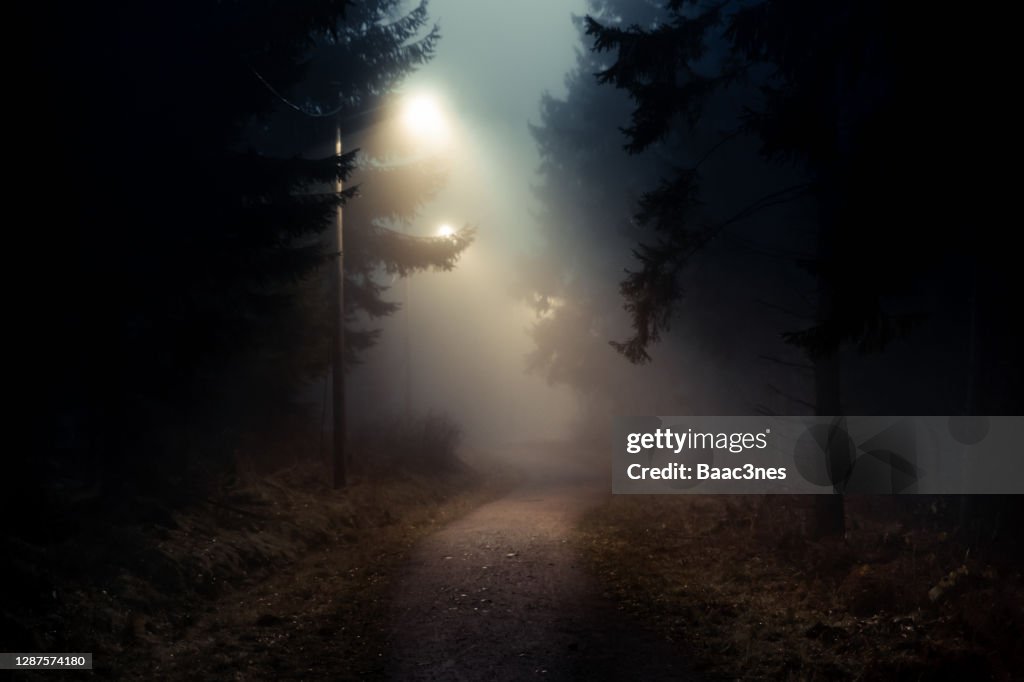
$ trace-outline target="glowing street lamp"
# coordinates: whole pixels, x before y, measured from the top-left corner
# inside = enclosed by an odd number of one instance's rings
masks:
[[[428,94],[417,94],[406,99],[403,106],[401,117],[403,125],[406,131],[421,141],[436,144],[447,142],[449,134],[449,129],[446,115],[435,97]]]
[[[337,256],[334,293],[334,337],[332,347],[332,410],[333,444],[332,453],[334,488],[344,487],[346,479],[345,439],[346,435],[344,369],[345,342],[344,335],[345,310],[344,301],[344,250],[343,209],[339,203],[336,218],[336,227],[332,236],[332,251]],[[420,139],[435,146],[446,143],[450,134],[446,116],[435,98],[424,93],[404,100],[400,116],[408,132]],[[340,158],[343,153],[343,130],[346,134],[364,130],[395,117],[397,112],[388,112],[393,108],[388,104],[372,107],[348,116],[341,116],[343,106],[330,113],[312,112],[285,98],[258,72],[252,71],[265,87],[288,107],[313,118],[336,117],[335,155]],[[344,188],[340,178],[335,184],[335,191],[340,194]],[[379,112],[386,112],[380,117]],[[377,115],[377,121],[372,120]]]

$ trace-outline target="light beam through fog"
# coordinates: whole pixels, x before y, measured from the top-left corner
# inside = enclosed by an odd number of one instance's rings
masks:
[[[479,226],[478,238],[452,273],[413,274],[407,286],[397,284],[390,293],[405,309],[379,325],[383,330],[380,345],[369,353],[366,366],[353,372],[355,384],[386,367],[397,377],[382,384],[400,387],[408,370],[413,412],[443,411],[462,423],[468,444],[483,445],[515,440],[566,436],[577,408],[570,388],[549,386],[540,375],[527,375],[525,357],[533,344],[527,332],[534,319],[531,309],[514,298],[511,291],[518,256],[535,242],[538,235],[530,187],[540,160],[526,124],[535,118],[542,93],[563,94],[563,75],[573,67],[576,36],[570,15],[585,12],[584,3],[535,0],[513,4],[459,0],[433,0],[430,11],[439,22],[444,36],[435,60],[407,81],[406,90],[422,98],[405,114],[407,128],[441,128],[450,138],[446,153],[452,155],[451,171],[445,188],[423,210],[414,232],[428,237],[468,224]],[[403,395],[398,391],[367,402],[398,413],[403,409]]]

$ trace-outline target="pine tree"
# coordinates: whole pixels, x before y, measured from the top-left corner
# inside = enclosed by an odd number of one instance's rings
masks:
[[[202,460],[234,450],[236,436],[224,429],[254,416],[238,396],[258,394],[268,406],[286,403],[300,378],[322,369],[326,358],[288,328],[298,320],[317,320],[317,271],[330,258],[320,238],[341,205],[355,200],[357,187],[338,195],[330,188],[353,173],[358,155],[354,151],[338,158],[330,148],[311,155],[304,141],[334,120],[380,103],[412,69],[429,59],[440,34],[428,26],[426,2],[403,15],[395,0],[354,4],[342,0],[280,1],[240,0],[217,4],[190,2],[53,7],[44,18],[51,39],[39,49],[50,83],[39,124],[39,155],[62,159],[75,172],[62,203],[50,213],[63,247],[54,253],[53,288],[61,294],[55,315],[40,318],[40,353],[63,360],[44,380],[43,424],[70,458],[90,453],[108,481],[128,479],[134,471],[158,482],[169,479],[154,472],[180,469],[187,452]],[[415,243],[370,233],[364,250],[379,264],[399,270],[421,267],[450,267],[466,241]],[[378,305],[378,289],[353,287],[353,307]],[[355,265],[356,280],[371,266]]]
[[[931,36],[967,33],[968,27],[951,29],[939,15],[877,2],[821,3],[787,0],[706,4],[672,0],[666,20],[654,26],[615,26],[587,19],[595,50],[612,54],[615,61],[598,75],[601,82],[626,91],[635,103],[630,125],[624,129],[627,150],[637,154],[673,134],[686,134],[708,115],[713,103],[728,95],[741,105],[734,115],[740,124],[722,143],[743,137],[757,140],[764,159],[797,169],[806,179],[771,190],[734,214],[706,222],[698,214],[702,193],[708,189],[699,163],[680,168],[643,197],[636,221],[654,230],[657,237],[636,247],[639,267],[624,279],[620,289],[633,322],[633,336],[615,347],[635,364],[649,361],[648,350],[668,328],[680,297],[679,276],[695,256],[739,221],[755,221],[766,209],[795,201],[812,200],[817,208],[815,254],[801,263],[817,279],[815,322],[785,335],[787,340],[807,354],[814,365],[817,414],[841,415],[839,353],[844,344],[875,352],[910,329],[916,316],[888,311],[885,297],[906,291],[925,265],[942,259],[952,243],[965,243],[963,203],[954,203],[943,216],[932,194],[940,186],[956,197],[958,180],[941,172],[933,134],[953,118],[933,105],[939,86],[935,64],[953,65],[951,73],[959,72],[952,51]],[[843,527],[841,500],[827,498],[817,516],[820,534],[841,534]],[[832,474],[841,491],[846,470],[840,465]],[[947,238],[933,228],[952,229]]]
[[[522,266],[520,294],[533,306],[538,316],[532,330],[534,347],[528,358],[529,370],[543,373],[551,383],[564,383],[579,391],[595,418],[613,409],[614,403],[639,397],[624,394],[624,386],[633,384],[630,368],[612,364],[607,340],[622,332],[623,316],[606,303],[616,295],[612,278],[622,270],[630,243],[623,228],[629,224],[635,196],[657,179],[658,162],[625,154],[614,128],[629,117],[630,103],[625,94],[600,86],[592,75],[601,68],[601,56],[588,50],[580,50],[575,67],[566,77],[566,97],[559,100],[547,94],[541,99],[539,124],[530,128],[542,160],[535,195],[542,212],[538,215],[544,243]],[[649,23],[662,13],[655,4],[627,2],[591,2],[588,9],[607,21]],[[575,17],[581,46],[584,40],[584,17]]]

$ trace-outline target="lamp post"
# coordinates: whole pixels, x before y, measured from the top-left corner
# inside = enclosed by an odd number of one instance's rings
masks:
[[[336,255],[333,327],[334,336],[332,347],[332,463],[333,488],[337,489],[346,486],[346,452],[345,448],[346,430],[344,359],[345,347],[344,260],[344,218],[342,205],[339,203],[336,213],[336,222],[333,234],[333,251]],[[340,122],[336,127],[335,154],[340,158],[343,152],[342,133]],[[335,191],[340,195],[343,190],[343,180],[339,177],[336,183]]]
[[[346,422],[344,360],[345,353],[344,248],[344,208],[339,204],[336,214],[336,223],[332,240],[332,252],[336,254],[336,270],[334,274],[332,368],[332,480],[334,489],[343,488],[347,484]],[[402,117],[407,129],[418,136],[428,138],[435,142],[443,142],[447,134],[447,127],[441,109],[433,98],[421,95],[406,101]],[[343,119],[339,119],[335,128],[335,155],[340,158],[343,153]],[[360,132],[382,122],[386,119],[366,123],[349,130],[353,133]],[[344,120],[352,121],[384,108],[376,107]],[[407,374],[407,405],[411,405],[411,374]],[[335,191],[340,194],[344,189],[344,182],[339,178],[335,184]]]

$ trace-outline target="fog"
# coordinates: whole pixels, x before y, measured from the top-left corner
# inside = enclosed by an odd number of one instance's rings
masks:
[[[435,59],[404,82],[406,94],[428,93],[442,103],[449,135],[443,152],[450,168],[445,186],[422,210],[411,232],[433,236],[441,224],[477,226],[477,238],[452,273],[421,273],[393,281],[389,295],[404,306],[397,314],[372,323],[384,332],[351,377],[353,420],[389,414],[443,412],[461,424],[469,445],[484,446],[513,441],[594,436],[598,442],[615,414],[804,414],[815,409],[815,378],[805,350],[785,336],[812,325],[816,316],[816,281],[806,264],[816,256],[815,202],[795,197],[764,207],[761,198],[805,181],[799,166],[766,159],[755,136],[730,138],[746,105],[755,104],[756,89],[725,91],[711,99],[699,126],[667,136],[639,155],[623,151],[633,103],[623,91],[597,84],[594,74],[607,65],[607,55],[593,55],[578,18],[589,11],[605,22],[651,24],[664,9],[647,3],[557,2],[504,3],[436,0],[429,6],[443,33]],[[651,363],[633,365],[609,345],[633,334],[620,289],[625,271],[639,269],[633,249],[659,240],[655,227],[637,225],[639,200],[677,170],[700,165],[700,194],[695,215],[685,217],[688,226],[728,225],[676,274],[679,296],[660,342],[650,344]],[[943,338],[956,347],[963,336],[963,308],[951,306],[917,329],[912,352],[898,337],[885,358],[851,344],[838,351],[846,373],[844,401],[867,414],[882,405],[894,415],[926,402],[936,414],[961,404],[965,353],[955,350],[956,376],[944,379],[927,368],[947,352],[923,340]],[[915,312],[932,305],[930,282],[923,274]],[[733,220],[752,206],[754,219]]]
[[[515,441],[591,437],[599,443],[615,414],[745,414],[760,409],[792,414],[811,385],[809,374],[788,370],[774,373],[762,354],[799,361],[799,354],[781,341],[780,333],[792,319],[755,301],[763,297],[788,305],[794,270],[718,243],[684,274],[687,297],[669,335],[653,351],[653,363],[632,365],[608,343],[629,336],[631,324],[618,289],[625,270],[637,268],[635,214],[639,197],[654,186],[672,163],[693,163],[694,142],[674,140],[651,153],[632,156],[622,150],[625,139],[617,128],[628,123],[629,99],[622,93],[595,83],[596,64],[579,29],[579,18],[595,7],[587,2],[502,3],[436,0],[429,6],[443,33],[436,58],[405,81],[405,94],[431,96],[444,108],[446,142],[430,151],[446,158],[449,172],[445,187],[422,210],[411,232],[434,236],[441,225],[476,225],[478,237],[452,272],[414,274],[405,280],[394,278],[389,296],[404,306],[396,315],[370,322],[384,333],[352,375],[350,413],[355,421],[390,414],[443,412],[461,424],[469,446],[484,447]],[[594,149],[594,165],[608,165],[604,171],[567,166],[561,173],[581,184],[560,195],[543,188],[541,147],[529,127],[544,125],[543,112],[550,102],[562,102],[570,128],[559,154],[567,158]],[[710,211],[724,214],[764,189],[763,176],[779,179],[778,168],[767,169],[752,145],[728,153],[717,170],[731,181],[704,197]],[[579,100],[579,93],[593,88],[609,101],[605,107]],[[711,140],[723,122],[716,120],[704,134]],[[551,310],[529,304],[547,296]],[[766,217],[776,230],[787,216]],[[635,16],[655,10],[638,2]],[[568,102],[573,81],[577,99]],[[585,110],[582,123],[573,109]],[[604,213],[589,202],[607,205]],[[557,114],[548,124],[558,128]]]
[[[573,67],[577,38],[570,14],[584,12],[584,3],[534,0],[514,4],[465,0],[433,0],[430,13],[441,26],[442,38],[435,60],[408,79],[405,90],[410,93],[431,93],[443,106],[451,135],[444,153],[450,158],[447,185],[422,211],[413,233],[432,236],[441,224],[477,226],[477,238],[452,273],[420,273],[393,282],[390,297],[403,303],[401,312],[373,324],[383,331],[379,344],[368,352],[364,364],[353,371],[350,394],[367,396],[351,406],[354,419],[370,416],[360,405],[373,405],[373,413],[405,411],[407,399],[413,412],[445,412],[461,424],[468,444],[480,446],[514,440],[564,437],[570,432],[577,410],[577,399],[569,387],[550,385],[542,375],[526,372],[526,357],[534,345],[528,331],[535,318],[532,309],[512,294],[521,254],[540,246],[535,201],[531,193],[540,159],[527,123],[536,120],[541,94],[563,95],[565,74]]]
[[[934,12],[905,3],[622,0],[364,0],[306,2],[32,3],[29,48],[15,70],[15,152],[9,253],[40,267],[11,297],[9,333],[31,378],[12,401],[28,413],[29,448],[8,448],[0,489],[0,651],[95,653],[1,655],[0,668],[87,667],[110,679],[337,679],[580,679],[793,678],[940,678],[970,667],[976,678],[1010,679],[1021,660],[1020,495],[920,494],[955,479],[951,492],[1012,490],[1013,478],[976,475],[1019,470],[1018,441],[1004,426],[1024,408],[1019,254],[1005,227],[1012,175],[989,158],[1012,139],[1006,82],[1010,46],[988,12]],[[693,433],[686,447],[629,453],[630,433]],[[788,428],[711,428],[690,417],[773,415]],[[858,429],[856,415],[893,416],[879,433]],[[897,415],[940,415],[921,429]],[[747,633],[744,656],[735,656],[735,632]],[[617,436],[615,416],[636,419]],[[814,413],[826,423],[785,419]]]

